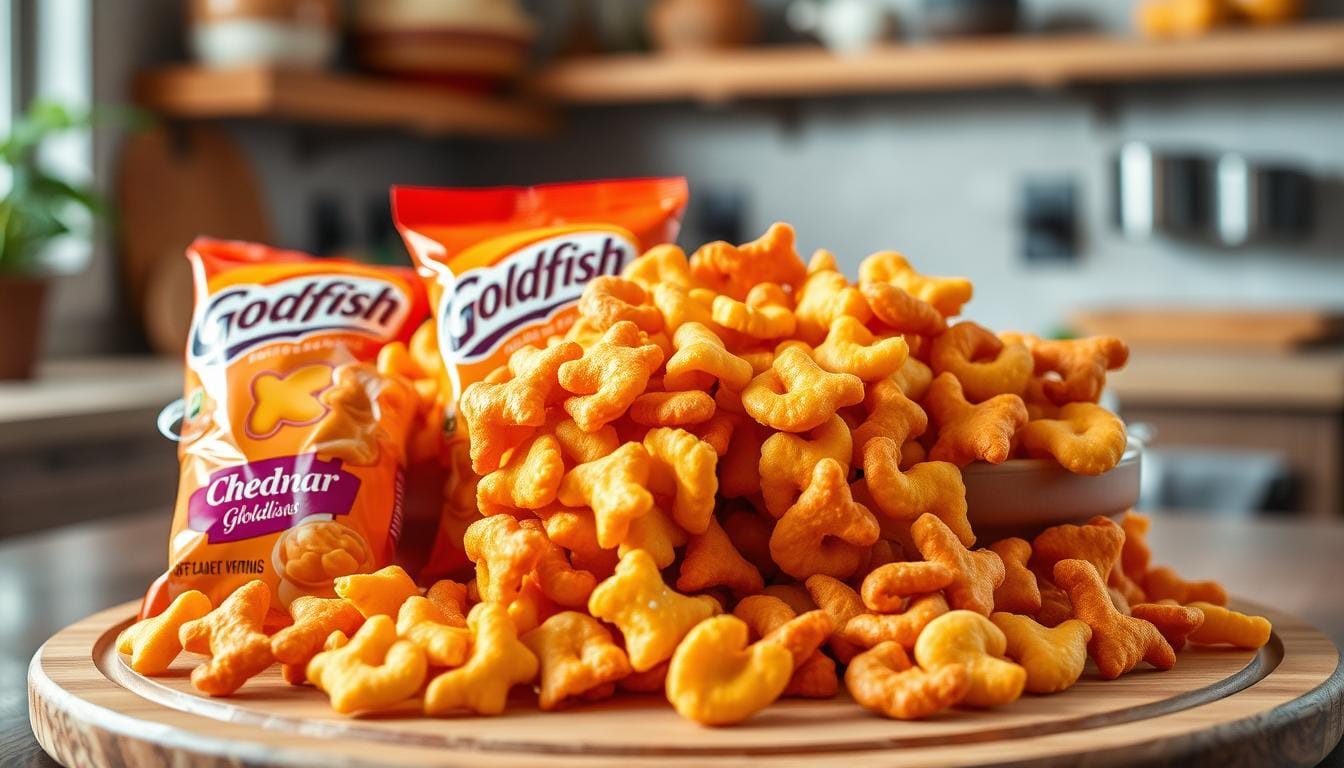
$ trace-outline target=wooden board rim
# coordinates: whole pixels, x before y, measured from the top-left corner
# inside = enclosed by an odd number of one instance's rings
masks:
[[[133,718],[83,699],[57,681],[62,675],[46,668],[48,645],[75,630],[101,629],[87,659],[98,667],[102,682],[170,709],[168,705],[126,688],[99,666],[93,652],[104,647],[134,608],[131,603],[96,614],[59,632],[33,657],[29,674],[29,697],[33,729],[44,749],[68,764],[97,765],[87,753],[70,753],[71,745],[58,743],[56,734],[71,721],[88,732],[85,736],[142,742],[209,760],[208,765],[231,765],[241,762],[269,765],[310,764],[315,754],[236,739],[219,739],[197,732]],[[1293,618],[1251,605],[1275,620],[1276,634],[1270,645],[1234,675],[1205,688],[1235,688],[1233,696],[1276,674],[1289,654],[1277,630],[1290,627],[1334,652],[1334,666],[1328,675],[1322,670],[1312,678],[1316,685],[1283,704],[1234,720],[1216,723],[1185,734],[1160,740],[1165,762],[1175,756],[1224,754],[1234,758],[1243,742],[1294,727],[1318,734],[1317,748],[1309,748],[1284,764],[1312,765],[1328,753],[1344,731],[1344,669],[1335,646],[1316,630]],[[543,761],[552,756],[606,758],[660,757],[671,759],[811,758],[927,746],[928,737],[896,737],[878,742],[807,749],[786,746],[778,750],[679,750],[631,753],[627,750],[559,753],[551,743],[540,753],[534,745],[472,742],[458,738],[439,743],[413,744],[450,755]],[[1012,735],[1014,747],[1035,744],[1052,733],[1017,734],[985,728],[969,741],[959,737],[957,744],[1000,741]],[[1133,745],[1086,751],[1089,764],[1134,764],[1137,756]],[[1206,692],[1201,689],[1134,709],[1158,710],[1156,716],[1172,715],[1227,698],[1226,694],[1176,707],[1166,703]],[[1056,734],[1118,725],[1114,720],[1092,725],[1095,714],[1050,730]],[[384,765],[346,754],[334,764]],[[320,727],[291,731],[295,736],[328,737]],[[210,721],[219,717],[195,711],[174,710]],[[1151,718],[1154,713],[1142,713],[1126,719],[1129,724]],[[386,731],[375,737],[388,741]],[[253,724],[273,727],[279,722]]]

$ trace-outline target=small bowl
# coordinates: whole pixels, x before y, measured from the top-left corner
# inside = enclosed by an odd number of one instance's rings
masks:
[[[1013,535],[1030,539],[1046,528],[1062,524],[1081,524],[1098,515],[1115,518],[1132,508],[1139,499],[1142,444],[1132,437],[1119,465],[1102,475],[1090,476],[1072,474],[1050,459],[1018,459],[995,465],[978,462],[963,468],[969,519],[977,535],[978,547]]]
[[[926,37],[933,39],[949,39],[980,36],[1008,34],[1016,31],[1019,21],[1019,2],[1015,0],[923,0],[920,6],[919,28]]]

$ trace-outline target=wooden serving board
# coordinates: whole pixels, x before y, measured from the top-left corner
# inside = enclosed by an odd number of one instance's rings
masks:
[[[1258,652],[1189,648],[1171,672],[1142,669],[1111,682],[1101,682],[1091,668],[1072,690],[1050,697],[1030,697],[996,711],[956,711],[923,722],[896,722],[871,715],[845,698],[820,702],[787,699],[738,727],[714,729],[683,721],[658,697],[624,697],[554,713],[537,712],[531,695],[519,688],[507,714],[496,718],[422,718],[408,711],[352,720],[332,713],[317,690],[286,686],[274,668],[228,699],[211,699],[194,693],[187,678],[194,659],[183,656],[166,677],[147,679],[131,671],[115,651],[115,637],[129,623],[134,604],[103,611],[56,634],[34,655],[29,674],[30,721],[45,751],[67,766],[162,765],[187,766],[399,766],[462,765],[557,766],[824,765],[843,761],[846,766],[1047,765],[1314,765],[1333,749],[1344,730],[1344,673],[1336,647],[1315,629],[1292,617],[1242,603],[1241,608],[1268,616],[1276,624],[1272,641]]]

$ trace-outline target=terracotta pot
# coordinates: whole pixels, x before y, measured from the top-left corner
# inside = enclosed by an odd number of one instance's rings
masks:
[[[671,52],[698,52],[736,48],[747,45],[754,41],[758,27],[758,18],[750,0],[659,0],[649,11],[649,31],[656,48]]]
[[[47,288],[47,281],[43,279],[0,275],[0,380],[23,379],[32,378],[40,346],[44,304]]]

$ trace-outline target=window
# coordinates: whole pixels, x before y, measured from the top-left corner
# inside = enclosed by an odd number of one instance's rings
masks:
[[[7,136],[11,127],[17,96],[16,92],[18,48],[16,41],[14,18],[15,8],[15,0],[0,0],[0,136]],[[0,195],[4,194],[10,183],[7,170],[0,167]]]

